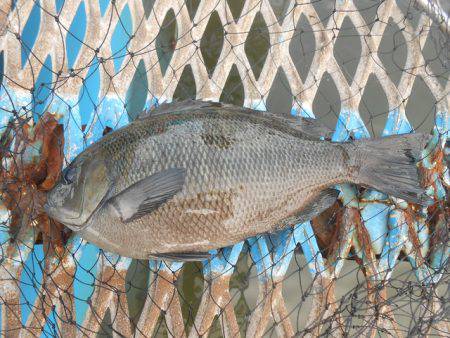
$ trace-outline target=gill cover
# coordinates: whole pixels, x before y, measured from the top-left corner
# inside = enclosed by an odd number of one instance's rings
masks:
[[[86,224],[89,219],[101,204],[108,192],[110,186],[105,162],[103,157],[99,154],[91,154],[91,156],[82,158],[75,159],[64,171],[60,180],[48,196],[46,208],[48,215],[59,221],[75,231],[81,230]]]

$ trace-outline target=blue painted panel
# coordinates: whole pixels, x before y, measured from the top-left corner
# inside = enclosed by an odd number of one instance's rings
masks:
[[[250,246],[250,254],[253,261],[256,265],[259,279],[263,283],[269,280],[281,280],[288,268],[293,255],[296,244],[294,237],[295,230],[289,228],[272,234],[253,237],[247,240]],[[297,225],[298,228],[301,225]]]
[[[99,249],[90,243],[80,244],[80,242],[74,246],[74,252],[80,255],[79,259],[76,259],[76,269],[74,283],[75,313],[77,324],[81,325],[84,319],[88,306],[87,301],[93,294],[97,273],[97,264],[99,257]]]
[[[440,275],[443,273],[447,265],[450,255],[450,248],[447,241],[446,243],[443,237],[442,239],[443,243],[435,244],[435,247],[432,248],[431,258],[431,267]],[[444,234],[446,230],[444,227],[447,227],[447,224],[443,224],[444,221],[436,227],[436,231],[442,231]],[[438,230],[438,227],[442,229]]]
[[[64,115],[63,119],[67,141],[67,151],[71,159],[85,147],[81,125],[87,124],[92,126],[92,133],[87,135],[88,144],[100,138],[104,128],[108,126],[114,129],[128,123],[128,116],[124,112],[124,103],[116,97],[108,96],[103,99],[97,116],[91,115],[98,92],[93,83],[91,88],[86,83],[86,92],[92,95],[92,103],[87,95],[82,95],[81,101],[78,105],[75,98],[55,99],[54,107]],[[324,269],[323,259],[318,248],[310,223],[304,223],[295,227],[293,238],[289,237],[292,230],[287,230],[269,237],[276,243],[272,248],[268,247],[266,237],[260,237],[249,240],[252,244],[252,255],[259,263],[258,267],[259,271],[270,271],[284,274],[292,257],[281,259],[296,243],[300,243],[310,266],[310,271],[314,274]],[[114,32],[112,50],[115,55],[114,63],[116,72],[120,69],[125,55],[128,38],[132,31],[131,16],[127,5],[121,15],[121,20],[117,25]],[[358,115],[344,109],[339,118],[334,141],[346,141],[352,132],[356,138],[365,137],[369,134]],[[89,280],[94,279],[98,254],[98,249],[88,244],[83,249],[79,264],[87,268],[77,269],[77,276]],[[400,117],[397,110],[389,114],[384,134],[393,134],[410,132],[412,128],[406,118]],[[242,247],[242,242],[233,247],[225,249],[225,259],[217,259],[212,261],[209,269],[217,271],[227,270],[233,261],[237,258]],[[354,187],[347,185],[342,187],[342,198],[353,206],[358,205],[355,199],[356,193]],[[75,292],[81,297],[88,295],[92,292],[92,284],[76,280]],[[382,216],[373,223],[374,233],[369,232],[372,239],[385,233],[385,228],[379,226],[384,222]],[[382,205],[369,204],[363,210],[363,218],[376,219],[372,217]],[[175,271],[182,267],[182,263],[174,263],[167,265],[161,262],[151,262],[151,266]],[[76,300],[77,306],[77,322],[81,323],[84,314],[83,307],[87,306],[85,299],[80,298]],[[446,132],[448,128],[448,119],[446,114],[441,116],[438,112],[436,119],[438,124]],[[19,102],[21,98],[10,100],[5,91],[0,92],[0,101],[1,107],[6,107],[1,100]],[[449,254],[437,252],[433,261],[434,266],[439,266],[442,262],[441,258]],[[394,244],[397,232],[389,232],[389,244],[382,249],[388,251],[389,245]],[[104,15],[110,0],[99,0],[101,13]],[[22,47],[22,65],[28,57],[29,51]],[[37,14],[33,12],[30,17],[39,24],[40,16],[39,8]],[[303,116],[313,116],[312,111],[302,109],[299,114]],[[147,106],[157,105],[157,99],[147,99]],[[265,110],[265,106],[262,100],[253,108]],[[10,115],[6,113],[2,115],[0,123],[6,122]],[[29,41],[34,43],[33,36],[34,31],[29,31]],[[56,0],[58,11],[61,7],[63,0]],[[274,252],[274,260],[271,259],[270,251]],[[88,74],[88,80],[96,76]],[[69,62],[73,64],[76,54]],[[299,112],[292,110],[293,115]],[[85,25],[79,25],[79,30]],[[76,46],[70,52],[75,52]],[[52,332],[46,328],[46,332]],[[390,264],[394,261],[389,260]]]
[[[295,227],[294,234],[295,243],[300,244],[311,274],[314,276],[319,273],[321,273],[326,270],[326,267],[321,253],[320,252],[314,232],[310,222],[305,222],[307,223],[300,224]]]
[[[31,104],[32,100],[30,92],[25,90],[17,92],[11,89],[7,83],[5,78],[0,89],[0,134],[2,133],[7,124],[9,120],[15,116],[25,116],[29,115],[29,109],[31,109]]]
[[[214,250],[210,251],[210,252],[213,257],[210,261],[207,260],[203,262],[204,266],[203,270],[205,276],[212,275],[230,275],[233,273],[234,267],[236,264],[243,246],[244,242],[241,242],[233,246],[227,247],[222,249],[220,254],[218,254],[218,250]]]
[[[387,121],[384,129],[382,135],[383,136],[398,134],[404,134],[409,133],[413,131],[413,129],[411,125],[404,114],[401,114],[397,108],[389,113]]]
[[[364,124],[364,123],[358,113],[344,108],[340,113],[332,140],[336,142],[340,142],[345,141],[349,139],[352,134],[355,139],[367,138],[370,137],[370,134]]]
[[[115,71],[117,74],[120,69],[124,59],[127,54],[127,49],[133,29],[132,26],[132,22],[131,13],[129,9],[128,5],[126,5],[121,13],[120,18],[114,30],[112,37],[111,44],[111,48],[112,56],[114,59],[114,65]]]
[[[273,275],[275,279],[281,279],[286,273],[293,256],[296,247],[295,236],[295,229],[301,226],[297,225],[293,228],[287,228],[270,235],[269,237],[272,244],[270,250],[273,254]]]
[[[361,211],[361,214],[364,225],[368,232],[371,240],[371,244],[373,249],[376,254],[380,254],[383,248],[388,230],[388,224],[387,226],[389,207],[384,204],[378,203],[367,203]]]
[[[93,112],[95,111],[98,105],[98,97],[100,89],[100,80],[99,63],[96,58],[91,65],[79,93],[79,104],[78,102],[81,118],[81,126],[87,126],[92,119]]]
[[[84,140],[83,133],[81,129],[81,117],[79,113],[78,99],[74,96],[61,98],[55,95],[50,106],[50,111],[54,112],[61,116],[62,116],[59,121],[64,127],[64,138],[65,136],[64,152],[66,160],[70,162],[77,154],[83,150],[84,146]]]
[[[250,246],[250,254],[253,261],[256,265],[257,269],[258,277],[261,282],[266,282],[268,277],[270,275],[270,271],[273,265],[269,249],[268,248],[266,240],[264,235],[253,237],[247,240]]]
[[[450,118],[450,114],[449,116],[448,112],[442,111],[437,111],[435,119],[437,129],[438,127],[439,132],[443,137],[445,139],[449,138]]]
[[[291,111],[291,115],[296,116],[300,116],[310,118],[315,118],[315,116],[311,108],[307,107],[306,105],[304,106],[302,105],[300,109],[293,107]]]
[[[41,1],[37,0],[33,6],[27,21],[22,31],[21,42],[21,64],[23,69],[28,59],[30,54],[38,35],[40,27],[41,13],[40,2]]]
[[[147,95],[147,99],[144,108],[144,110],[150,110],[155,108],[159,106],[159,102],[158,98],[153,95],[151,93]]]
[[[57,13],[61,13],[60,12],[65,2],[65,0],[55,0],[55,8]]]
[[[376,276],[381,279],[385,278],[387,273],[389,277],[391,272],[394,268],[397,262],[400,252],[403,248],[407,240],[408,232],[407,225],[403,216],[403,210],[394,209],[396,210],[389,211],[388,222],[389,233],[386,239],[386,243],[382,249],[381,257],[379,263],[379,268],[380,276]]]
[[[43,338],[52,338],[63,337],[61,330],[58,326],[56,311],[54,309],[50,314],[44,326],[44,329],[40,337]]]
[[[86,18],[85,5],[83,0],[79,5],[75,15],[67,33],[66,40],[66,54],[69,70],[73,67],[82,45],[85,36],[86,30]]]
[[[106,10],[107,9],[109,4],[110,4],[110,0],[99,0],[100,9],[102,17],[105,14]]]

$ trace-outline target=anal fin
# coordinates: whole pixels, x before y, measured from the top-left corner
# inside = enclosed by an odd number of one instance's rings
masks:
[[[320,192],[318,196],[306,205],[301,212],[293,216],[282,221],[283,226],[290,225],[300,224],[309,221],[323,212],[327,209],[331,207],[336,201],[339,195],[339,191],[335,189],[329,188]]]
[[[188,262],[193,261],[200,261],[209,259],[211,256],[211,254],[207,252],[176,252],[172,253],[158,253],[150,254],[149,257],[151,259],[163,260],[176,261]]]

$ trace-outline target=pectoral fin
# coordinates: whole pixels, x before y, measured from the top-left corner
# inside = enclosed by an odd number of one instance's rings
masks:
[[[172,168],[154,174],[139,181],[129,187],[112,198],[107,202],[110,208],[120,217],[123,222],[129,222],[141,217],[152,212],[168,201],[175,195],[182,190],[185,180],[186,173],[185,169],[179,168]]]
[[[207,252],[181,252],[177,253],[164,253],[150,254],[149,257],[151,259],[163,260],[176,261],[188,262],[191,261],[200,261],[205,260],[210,258],[212,256]]]

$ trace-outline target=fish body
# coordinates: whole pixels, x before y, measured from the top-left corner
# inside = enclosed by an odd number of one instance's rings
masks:
[[[308,119],[300,122],[292,117],[282,117],[221,104],[190,101],[167,106],[134,121],[127,126],[109,134],[83,152],[68,166],[61,181],[48,196],[47,210],[50,215],[79,233],[81,237],[105,250],[129,257],[145,259],[152,257],[187,257],[210,250],[231,245],[251,236],[275,230],[280,227],[308,220],[333,204],[338,196],[333,185],[348,182],[377,187],[377,178],[381,185],[387,185],[383,178],[379,178],[368,169],[373,163],[365,142],[341,144],[322,139]],[[417,187],[417,177],[412,174],[413,161],[410,154],[406,154],[408,163],[393,174],[413,175],[410,188],[402,187],[396,196],[420,201],[421,188]],[[394,143],[408,144],[409,151],[422,145],[426,138],[414,135],[403,139],[395,138]],[[385,155],[387,143],[379,141],[378,151]],[[392,193],[394,182],[385,192]],[[405,153],[404,146],[397,155]]]

